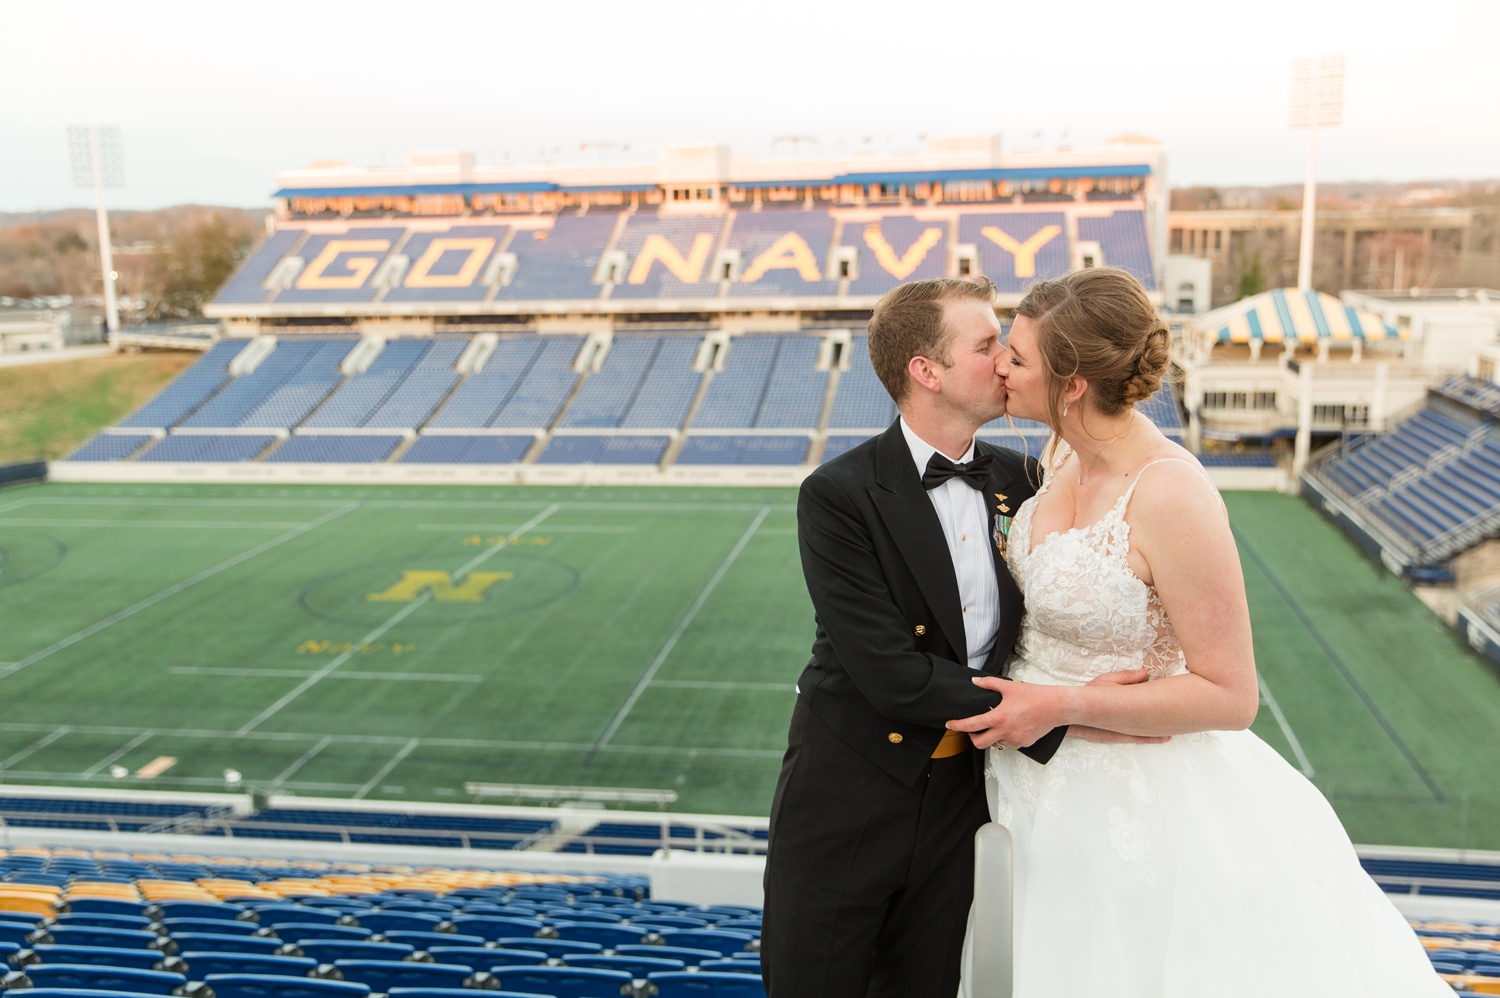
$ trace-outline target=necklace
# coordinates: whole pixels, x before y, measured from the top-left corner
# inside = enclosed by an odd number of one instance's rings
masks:
[[[1124,434],[1122,433],[1113,437],[1096,453],[1093,467],[1097,467],[1099,461],[1106,450]],[[1084,483],[1085,470],[1083,464],[1082,456],[1080,453],[1079,460],[1080,471],[1078,475],[1077,481],[1080,486]],[[1089,473],[1094,469],[1090,468]]]

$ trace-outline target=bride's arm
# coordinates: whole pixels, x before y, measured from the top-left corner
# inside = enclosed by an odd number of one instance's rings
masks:
[[[1002,704],[987,714],[948,723],[951,729],[978,733],[975,744],[1027,745],[1060,724],[1079,725],[1132,735],[1159,736],[1210,730],[1236,730],[1248,727],[1257,713],[1259,697],[1243,578],[1233,535],[1212,489],[1197,469],[1175,461],[1154,467],[1135,492],[1130,508],[1132,553],[1144,564],[1133,566],[1155,587],[1182,646],[1188,673],[1136,685],[1045,686],[981,677],[975,683],[1002,693]]]

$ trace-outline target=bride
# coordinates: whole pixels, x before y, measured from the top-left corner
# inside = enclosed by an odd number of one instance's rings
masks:
[[[1004,697],[993,712],[949,723],[988,751],[992,819],[1010,829],[1014,846],[1015,998],[1198,998],[1451,996],[1399,912],[1363,871],[1337,816],[1315,787],[1249,730],[1259,699],[1248,610],[1238,555],[1222,502],[1195,459],[1132,407],[1157,391],[1168,363],[1168,333],[1139,283],[1124,271],[1100,268],[1037,283],[1021,302],[1000,367],[1011,415],[1046,422],[1053,430],[1042,488],[1018,509],[1006,540],[1009,566],[1026,599],[1026,613],[1008,679],[975,678]],[[1059,724],[1071,726],[1055,757],[1044,767],[1006,746],[1026,746]]]

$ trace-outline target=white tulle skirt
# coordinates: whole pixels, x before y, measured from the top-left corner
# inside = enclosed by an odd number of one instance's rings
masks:
[[[1342,825],[1320,792],[1259,738],[1247,731],[1180,736],[1162,745],[1105,745],[1069,737],[1045,768],[1016,752],[990,750],[988,771],[992,817],[1012,833],[1015,859],[1015,998],[1325,998],[1334,994],[1372,998],[1440,998],[1453,992],[1437,977],[1413,932],[1388,898],[1363,871]],[[965,948],[985,944],[971,936]]]

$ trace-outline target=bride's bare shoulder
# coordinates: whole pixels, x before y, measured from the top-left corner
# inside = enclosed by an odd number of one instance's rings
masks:
[[[1169,444],[1145,462],[1130,503],[1129,515],[1134,531],[1153,535],[1162,540],[1194,543],[1206,533],[1227,532],[1227,522],[1222,501],[1203,468],[1192,454],[1176,444]]]

